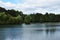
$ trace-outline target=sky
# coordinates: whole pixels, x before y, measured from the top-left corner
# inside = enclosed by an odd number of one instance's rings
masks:
[[[44,14],[47,12],[50,13],[60,14],[60,0],[0,0],[0,7],[2,7],[8,9],[12,9],[16,10],[23,11],[24,15],[25,14],[38,13],[36,12]]]

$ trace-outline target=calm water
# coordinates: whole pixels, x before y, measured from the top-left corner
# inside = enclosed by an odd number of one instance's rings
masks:
[[[11,27],[9,28],[0,28],[0,40],[60,40],[60,23],[44,23],[40,24],[36,23],[37,24],[32,24],[28,25],[24,24],[20,25],[1,25],[0,27]]]

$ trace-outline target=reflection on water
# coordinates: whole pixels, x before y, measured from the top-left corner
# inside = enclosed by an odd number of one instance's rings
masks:
[[[60,26],[58,26],[57,25],[58,24],[53,24],[52,25],[55,25],[56,25],[56,26],[52,26],[50,25],[52,24],[47,24],[46,22],[46,24],[44,23],[42,24],[36,24],[24,25],[26,24],[18,25],[4,25],[2,26],[6,26],[6,28],[1,28],[0,29],[0,40],[60,40]],[[9,28],[7,28],[8,26]],[[1,27],[2,25],[0,26]],[[47,25],[48,25],[48,26],[47,27]],[[12,27],[10,27],[10,26],[11,26]],[[35,26],[35,27],[34,28],[34,26]]]
[[[54,28],[52,29],[46,29],[46,33],[48,34],[49,33],[53,33],[57,30]]]

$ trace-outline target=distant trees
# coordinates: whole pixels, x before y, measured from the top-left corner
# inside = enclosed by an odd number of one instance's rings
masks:
[[[6,12],[6,9],[1,7],[0,8],[0,12]]]
[[[60,22],[60,14],[57,15],[53,13],[50,13],[46,12],[45,14],[39,13],[31,14],[29,15],[25,14],[24,15],[22,11],[17,11],[13,9],[9,10],[7,10],[4,8],[0,7],[0,24],[17,24],[28,23],[26,24],[31,23],[36,23],[49,22]]]
[[[22,17],[23,13],[22,11],[16,11],[13,9],[9,10],[7,10],[6,14],[10,14],[12,16],[16,17],[17,15],[21,15]]]
[[[7,15],[4,13],[0,13],[0,24],[21,24],[23,19],[21,19],[23,18],[19,15],[15,17],[11,16],[12,15]]]
[[[46,14],[42,15],[44,14],[40,13],[30,14],[31,18],[31,22],[33,23],[37,23],[48,22],[60,22],[60,15],[55,15],[54,13],[50,13],[46,12]]]
[[[0,13],[0,24],[6,24],[7,22],[5,21],[8,21],[8,16],[4,13]]]
[[[9,10],[7,10],[4,8],[0,7],[0,24],[19,24],[23,23],[23,19],[22,15],[23,17],[23,12],[21,11],[17,11],[13,9]]]
[[[28,24],[31,22],[31,16],[27,15],[26,17],[25,15],[24,22]]]

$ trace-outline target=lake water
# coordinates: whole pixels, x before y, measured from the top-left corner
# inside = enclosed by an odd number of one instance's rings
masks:
[[[37,24],[32,24],[28,25],[24,24],[20,25],[0,25],[0,27],[7,27],[5,28],[0,28],[0,40],[60,40],[60,23],[41,23],[43,24],[39,23],[35,23]]]

